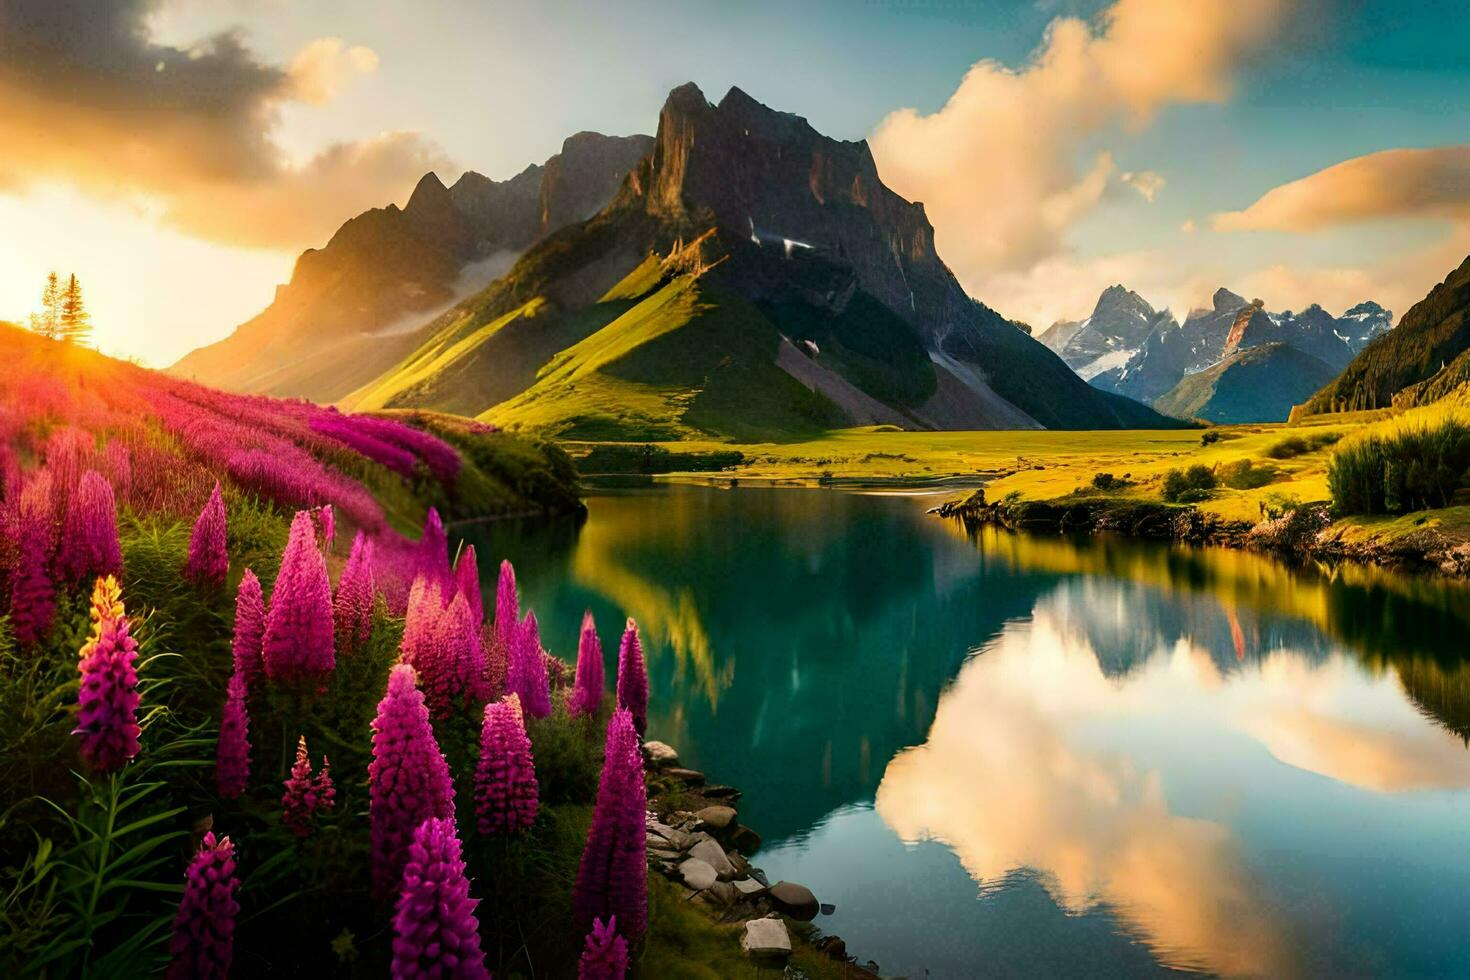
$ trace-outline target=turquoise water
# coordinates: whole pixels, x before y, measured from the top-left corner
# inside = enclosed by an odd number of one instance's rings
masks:
[[[804,882],[837,910],[817,923],[891,976],[1142,975],[1182,970],[1228,975],[1470,975],[1470,671],[1466,664],[1470,592],[1360,569],[1295,571],[1253,555],[1096,539],[1081,542],[991,534],[975,537],[924,512],[934,499],[798,490],[674,488],[593,497],[586,523],[492,525],[476,532],[487,576],[500,556],[511,557],[550,650],[572,659],[582,609],[593,609],[611,662],[623,617],[634,615],[645,633],[651,676],[650,736],[675,744],[685,763],[746,790],[741,815],[767,842],[755,861],[772,877]]]

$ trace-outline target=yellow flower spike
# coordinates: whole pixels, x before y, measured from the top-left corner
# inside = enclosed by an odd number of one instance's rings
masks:
[[[99,636],[102,622],[122,617],[125,611],[121,597],[120,586],[113,575],[97,578],[92,596],[90,614],[92,625],[92,640]]]

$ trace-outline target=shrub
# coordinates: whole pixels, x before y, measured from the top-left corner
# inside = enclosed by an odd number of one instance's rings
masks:
[[[1190,503],[1199,501],[1207,498],[1216,485],[1215,475],[1209,468],[1201,464],[1195,464],[1184,470],[1171,469],[1165,476],[1162,494],[1164,501],[1171,503]]]
[[[1277,470],[1269,465],[1256,465],[1248,458],[1220,465],[1217,476],[1220,482],[1233,489],[1244,490],[1259,488],[1273,482],[1278,474]]]
[[[1129,481],[1125,478],[1119,478],[1108,472],[1100,472],[1093,475],[1091,482],[1092,488],[1103,491],[1109,491],[1119,489],[1127,485]]]
[[[1455,491],[1465,483],[1470,461],[1470,417],[1455,410],[1434,408],[1412,412],[1400,418],[1368,427],[1337,448],[1329,465],[1328,482],[1334,505],[1341,514],[1398,513],[1449,506]]]
[[[1268,448],[1267,455],[1274,459],[1288,459],[1314,451],[1336,443],[1341,437],[1341,433],[1331,432],[1313,434],[1309,436],[1293,435],[1279,441]]]

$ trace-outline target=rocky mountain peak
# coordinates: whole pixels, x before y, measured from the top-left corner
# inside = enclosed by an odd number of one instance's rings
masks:
[[[1232,313],[1247,305],[1247,301],[1241,296],[1224,287],[1220,287],[1212,296],[1212,305],[1215,313]]]

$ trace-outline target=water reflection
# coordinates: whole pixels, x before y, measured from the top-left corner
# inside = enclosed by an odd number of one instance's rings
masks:
[[[760,861],[771,873],[809,882],[839,910],[823,927],[854,938],[889,971],[939,977],[986,973],[1140,974],[1176,968],[1234,975],[1470,973],[1461,925],[1445,918],[1469,886],[1470,670],[1462,656],[1470,609],[1465,589],[1358,569],[1294,569],[1248,554],[1099,539],[1080,541],[964,533],[910,501],[818,492],[684,489],[595,498],[588,522],[547,532],[507,524],[476,529],[483,556],[511,556],[552,650],[571,659],[582,608],[594,609],[611,659],[616,626],[631,613],[645,629],[652,681],[651,734],[677,744],[691,764],[748,790],[742,814],[770,843]]]

